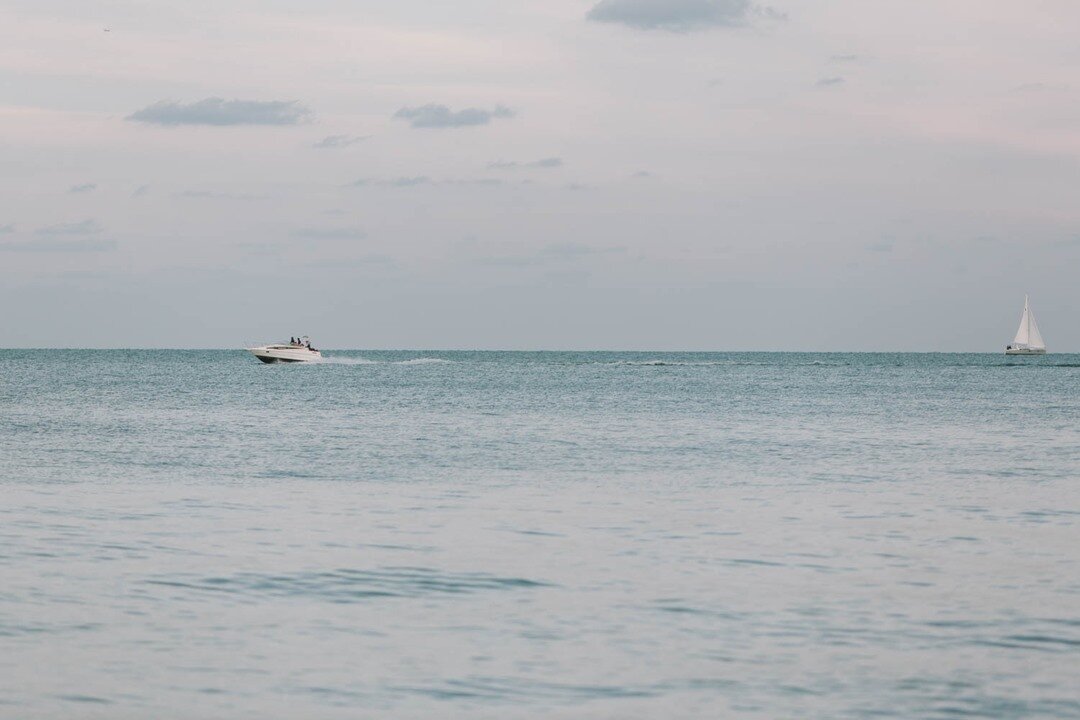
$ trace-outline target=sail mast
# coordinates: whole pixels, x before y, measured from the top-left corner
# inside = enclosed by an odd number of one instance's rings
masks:
[[[1030,342],[1031,332],[1031,315],[1029,307],[1029,298],[1028,294],[1025,294],[1024,318],[1026,322],[1024,337],[1025,337],[1025,342]]]
[[[1029,309],[1027,310],[1028,320],[1028,340],[1029,346],[1035,349],[1045,349],[1045,342],[1042,337],[1036,320],[1033,312]]]

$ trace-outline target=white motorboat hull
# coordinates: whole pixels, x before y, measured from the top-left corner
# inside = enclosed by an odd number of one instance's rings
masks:
[[[300,346],[260,346],[246,349],[263,363],[290,363],[319,362],[324,358],[319,351]]]

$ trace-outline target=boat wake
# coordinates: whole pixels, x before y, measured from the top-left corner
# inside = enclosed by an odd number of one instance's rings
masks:
[[[348,357],[332,356],[330,357],[325,357],[316,363],[308,363],[312,364],[355,365],[416,365],[439,364],[449,364],[455,361],[439,358],[418,358],[394,361],[390,360],[375,360],[359,357]]]
[[[362,358],[338,357],[324,357],[319,364],[350,365],[366,365],[379,364],[378,361]]]
[[[454,361],[441,358],[416,358],[407,360],[395,361],[391,364],[402,365],[412,365],[435,364],[452,364]]]

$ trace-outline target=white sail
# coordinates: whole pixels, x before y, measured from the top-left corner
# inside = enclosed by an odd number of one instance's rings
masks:
[[[1025,305],[1018,329],[1013,341],[1013,345],[1023,346],[1027,346],[1029,341],[1030,315],[1027,299],[1025,296]]]
[[[1020,329],[1016,329],[1016,336],[1013,340],[1013,345],[1026,345],[1028,333],[1026,328],[1031,324],[1030,319],[1031,315],[1027,311],[1027,305],[1024,305],[1024,314],[1020,316]]]
[[[1033,313],[1029,309],[1027,313],[1029,322],[1028,333],[1028,342],[1030,348],[1037,349],[1045,349],[1045,343],[1042,337]]]

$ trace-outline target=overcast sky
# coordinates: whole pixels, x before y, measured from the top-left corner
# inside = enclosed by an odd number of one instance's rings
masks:
[[[1080,350],[1080,2],[781,0],[767,6],[743,0],[303,0],[190,0],[170,4],[125,0],[5,0],[0,12],[0,346],[229,347],[306,332],[321,346],[343,348],[999,350],[1012,338],[1027,291],[1051,351]]]

